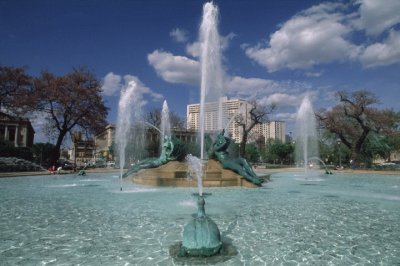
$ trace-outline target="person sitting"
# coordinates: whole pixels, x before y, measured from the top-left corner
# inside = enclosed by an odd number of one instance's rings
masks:
[[[54,165],[52,166],[48,169],[50,173],[51,174],[55,174],[56,172],[56,166]]]

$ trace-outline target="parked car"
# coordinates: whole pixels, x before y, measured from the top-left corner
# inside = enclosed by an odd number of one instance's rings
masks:
[[[107,166],[107,164],[105,160],[101,158],[96,158],[98,159],[91,159],[91,160],[87,162],[87,166],[85,167],[90,168],[103,168]]]
[[[107,167],[115,167],[116,163],[115,165],[115,161],[107,161]]]
[[[105,160],[103,159],[97,159],[95,163],[95,167],[99,168],[103,168],[107,166],[107,164]]]
[[[64,170],[73,170],[75,168],[75,164],[74,163],[64,159],[59,159],[57,162],[57,167],[61,167],[63,171]]]

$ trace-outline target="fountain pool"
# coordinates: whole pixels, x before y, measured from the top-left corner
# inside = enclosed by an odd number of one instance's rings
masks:
[[[0,178],[0,260],[2,265],[168,265],[184,264],[169,256],[169,248],[181,240],[184,225],[191,219],[189,213],[196,213],[196,203],[192,194],[197,189],[141,186],[129,183],[124,183],[124,190],[120,193],[118,174],[90,174],[84,177],[72,175]],[[400,176],[354,175],[336,174],[332,176],[321,174],[321,178],[313,180],[304,179],[301,174],[280,173],[272,175],[271,181],[256,189],[230,188],[206,188],[213,195],[207,199],[207,213],[218,225],[223,240],[236,247],[238,254],[223,262],[214,262],[217,265],[400,265],[400,232],[398,224],[400,217]]]

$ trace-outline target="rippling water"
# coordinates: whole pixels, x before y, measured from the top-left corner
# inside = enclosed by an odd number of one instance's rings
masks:
[[[6,178],[0,179],[0,265],[166,265],[183,264],[169,257],[169,247],[180,241],[184,225],[191,219],[191,214],[196,212],[196,205],[191,195],[195,189],[179,188],[146,187],[125,183],[123,193],[119,192],[118,177],[105,174],[90,174],[84,177],[71,175]],[[206,199],[206,211],[219,227],[224,241],[236,246],[238,254],[221,265],[400,265],[400,176],[355,176],[341,175],[323,176],[313,179],[304,178],[299,175],[287,174],[272,175],[272,181],[257,189],[225,188],[205,188],[213,194]]]

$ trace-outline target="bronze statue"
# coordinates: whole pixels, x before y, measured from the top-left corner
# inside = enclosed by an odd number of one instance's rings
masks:
[[[255,184],[261,187],[262,181],[253,170],[249,164],[246,159],[240,157],[238,158],[231,158],[227,150],[231,142],[230,138],[224,136],[225,129],[222,132],[218,134],[215,141],[211,147],[208,152],[209,159],[215,159],[219,161],[225,169],[229,169],[244,177],[247,180]]]
[[[175,145],[171,138],[172,137],[165,136],[164,141],[162,146],[162,150],[160,156],[157,158],[149,158],[145,159],[134,165],[125,173],[124,173],[123,177],[126,177],[143,169],[154,168],[158,167],[165,164],[170,161],[177,160],[178,156],[177,152],[179,152],[179,149],[174,149]]]

